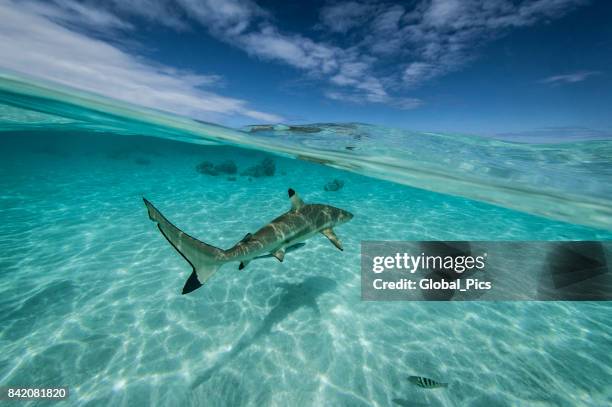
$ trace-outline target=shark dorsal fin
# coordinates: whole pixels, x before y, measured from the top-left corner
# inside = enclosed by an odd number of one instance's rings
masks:
[[[281,262],[283,262],[284,257],[285,253],[285,250],[281,248],[282,249],[275,250],[277,251],[270,253]]]
[[[292,210],[297,210],[301,208],[301,207],[305,205],[301,198],[298,195],[293,189],[289,188],[288,193],[288,195],[291,201],[292,206]]]
[[[343,249],[342,244],[340,240],[335,234],[332,228],[322,229],[321,233],[328,238],[331,242],[335,246],[340,250],[343,251]]]
[[[245,242],[249,240],[252,236],[252,234],[251,233],[247,233],[242,239],[240,242]]]

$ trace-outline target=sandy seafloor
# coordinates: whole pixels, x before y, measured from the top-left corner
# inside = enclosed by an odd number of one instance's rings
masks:
[[[70,405],[341,406],[512,406],[603,406],[612,404],[612,307],[611,303],[535,302],[364,302],[360,300],[360,240],[610,240],[611,232],[549,220],[469,200],[410,188],[305,162],[275,157],[276,176],[253,179],[204,176],[194,169],[200,161],[234,159],[241,170],[264,158],[263,153],[220,146],[199,146],[142,137],[120,137],[103,134],[3,133],[0,155],[0,385],[70,386]],[[148,220],[141,198],[146,195],[176,226],[209,243],[225,249],[289,208],[287,187],[294,187],[306,202],[326,203],[351,211],[356,217],[335,231],[344,242],[345,252],[337,251],[324,236],[313,237],[304,247],[287,255],[283,264],[274,259],[255,260],[243,271],[227,264],[202,288],[185,297],[179,293],[191,269]],[[450,383],[447,389],[423,390],[405,380],[409,375],[419,375]],[[345,181],[343,190],[324,192],[323,185],[335,178]]]

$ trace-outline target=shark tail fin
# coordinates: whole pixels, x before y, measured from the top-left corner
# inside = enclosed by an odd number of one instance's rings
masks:
[[[224,258],[225,251],[216,247],[209,245],[190,236],[179,229],[171,223],[145,198],[142,198],[147,208],[149,217],[152,221],[156,222],[161,233],[182,257],[192,266],[193,270],[190,276],[183,287],[182,294],[190,293],[203,285],[218,269],[221,265],[225,263]]]

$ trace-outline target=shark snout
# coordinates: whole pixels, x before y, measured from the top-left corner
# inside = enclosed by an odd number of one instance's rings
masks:
[[[339,208],[339,212],[340,212],[338,217],[339,219],[339,223],[344,223],[349,221],[352,219],[354,215],[351,213],[347,211],[340,209]]]

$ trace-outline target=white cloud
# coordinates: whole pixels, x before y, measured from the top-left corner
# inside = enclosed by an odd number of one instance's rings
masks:
[[[260,30],[243,35],[235,40],[236,44],[245,49],[249,54],[257,56],[264,59],[277,60],[298,68],[316,72],[326,73],[335,69],[338,64],[336,56],[340,50],[320,44],[318,44],[309,39],[299,35],[288,36],[280,33],[273,27],[269,25],[265,25]]]
[[[196,25],[206,27],[211,35],[260,59],[286,64],[304,72],[311,78],[327,82],[329,87],[325,94],[329,99],[365,103],[382,103],[401,108],[415,108],[423,102],[406,94],[411,89],[462,68],[476,58],[479,47],[517,27],[523,27],[563,16],[587,0],[420,0],[410,3],[376,3],[358,0],[333,2],[321,8],[315,38],[306,34],[282,31],[271,13],[250,0],[114,0],[102,3],[90,0],[78,4],[73,0],[55,0],[55,5],[39,2],[13,4],[24,9],[24,4],[35,4],[40,10],[33,14],[69,26],[76,22],[64,18],[69,12],[81,15],[77,20],[98,31],[111,30],[128,30],[132,28],[127,18],[136,16],[178,30],[187,30]],[[167,72],[131,57],[130,63],[147,72],[154,81],[174,78],[175,97],[184,92],[186,97],[202,96],[202,91],[188,75]],[[237,108],[252,115],[242,101],[235,101]],[[99,68],[86,64],[89,69],[99,74]],[[209,78],[201,82],[208,84],[218,80]],[[71,54],[65,50],[58,55]]]
[[[354,91],[327,90],[325,93],[326,97],[333,100],[347,102],[360,105],[367,103],[382,103],[387,104],[402,110],[411,110],[422,106],[424,103],[421,99],[406,97],[391,97],[385,94],[375,95],[365,99],[362,94]]]
[[[172,27],[177,25],[182,29],[192,24],[198,24],[207,28],[211,35],[227,43],[242,49],[250,55],[258,58],[287,64],[303,71],[315,78],[330,78],[332,84],[339,87],[350,88],[355,97],[360,96],[365,101],[395,105],[399,100],[389,95],[380,79],[371,71],[371,59],[359,52],[312,39],[300,34],[283,32],[274,25],[270,14],[251,0],[169,0],[165,1],[139,0],[132,2],[122,2],[115,0],[117,8],[128,15],[139,16],[167,26],[166,15],[171,9]],[[354,16],[371,7],[354,3]],[[359,75],[347,71],[359,65],[361,70]],[[177,16],[184,16],[177,23]]]
[[[77,2],[73,0],[56,0],[53,2],[35,2],[26,0],[19,4],[23,9],[35,14],[43,16],[60,23],[84,27],[95,30],[132,29],[132,25],[109,12],[103,9],[93,7],[87,4]]]
[[[390,61],[401,68],[394,73],[388,73],[386,82],[390,83],[402,81],[409,88],[420,86],[435,78],[458,70],[477,57],[478,48],[506,33],[512,28],[528,26],[543,21],[561,17],[586,1],[584,0],[533,0],[529,1],[493,0],[424,0],[415,3],[409,10],[404,6],[390,3],[379,5],[374,9],[370,10],[367,21],[363,22],[362,36],[355,46],[359,48],[362,54],[376,56],[378,64],[372,67],[373,72],[383,71],[380,66],[387,66]],[[342,9],[341,3],[334,6],[338,9]]]
[[[538,82],[549,84],[574,83],[581,82],[587,79],[592,76],[601,74],[597,71],[581,71],[568,74],[556,75],[545,78]]]
[[[438,75],[438,68],[434,65],[430,63],[420,62],[411,62],[406,68],[403,73],[403,82],[410,86],[414,86],[419,84],[423,81]]]
[[[215,120],[228,115],[240,115],[267,122],[280,122],[282,117],[248,108],[246,101],[222,96],[202,88],[219,82],[220,77],[216,75],[198,75],[155,64],[128,53],[109,43],[85,35],[58,24],[55,20],[68,21],[72,18],[68,14],[62,15],[62,7],[52,11],[27,3],[0,2],[0,56],[0,68],[60,83],[144,106],[191,116],[205,120]],[[104,18],[89,19],[96,25],[108,26],[110,19]]]
[[[458,0],[433,0],[430,7],[428,8],[423,17],[423,20],[427,22],[427,24],[434,26],[443,26],[451,24],[463,13],[462,6],[462,2]]]
[[[348,1],[348,2],[333,4],[324,6],[320,11],[321,26],[330,31],[340,33],[345,33],[352,29],[360,26],[360,24],[367,20],[367,14],[373,10],[374,6],[353,1]]]
[[[415,99],[392,95],[416,87],[461,68],[477,57],[478,47],[506,33],[512,28],[532,25],[541,21],[561,17],[586,1],[584,0],[424,0],[415,2],[410,9],[406,4],[378,3],[351,0],[344,2],[335,2],[321,9],[319,28],[326,29],[339,44],[350,40],[350,46],[344,48],[328,43],[318,43],[305,37],[281,34],[266,21],[265,28],[246,34],[248,40],[226,36],[226,40],[247,50],[250,54],[284,62],[319,76],[323,73],[338,89],[326,91],[326,96],[336,100],[354,101],[359,100],[396,106],[416,106]]]
[[[374,31],[383,34],[396,31],[400,26],[400,21],[402,17],[406,11],[403,6],[399,5],[390,5],[387,7],[383,7],[380,11],[375,17],[372,22],[371,26]]]
[[[119,13],[129,16],[139,16],[151,22],[171,28],[180,31],[188,30],[189,25],[185,18],[182,8],[173,1],[161,0],[108,0],[103,4],[98,0],[88,0],[91,4],[95,4],[97,7],[101,7],[105,4],[110,6]]]
[[[264,17],[268,14],[253,2],[249,0],[176,0],[178,6],[182,8],[187,16],[192,19],[209,28],[215,35],[230,39],[237,37],[244,32],[254,21],[257,17]]]
[[[363,99],[357,95],[347,93],[335,90],[329,90],[325,92],[325,96],[330,99],[333,100],[349,102],[357,104],[363,104]]]

